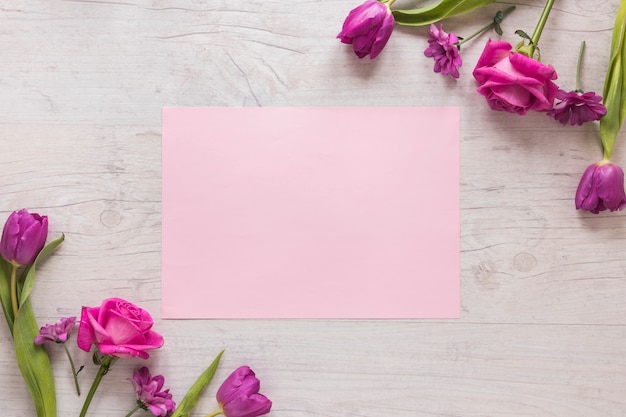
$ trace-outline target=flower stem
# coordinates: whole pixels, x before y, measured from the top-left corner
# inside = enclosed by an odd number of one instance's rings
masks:
[[[584,93],[583,92],[581,88],[581,78],[580,74],[581,74],[582,59],[586,44],[584,40],[581,44],[578,60],[577,66],[576,77],[576,92],[580,93]]]
[[[534,55],[534,53],[536,48],[549,15],[552,7],[554,3],[554,0],[548,0],[545,5],[542,13],[535,29],[531,38],[530,54],[531,59]]]
[[[17,317],[18,311],[17,288],[17,265],[12,264],[12,268],[10,285],[11,299],[13,313],[15,318]]]
[[[142,406],[138,405],[128,413],[125,417],[129,417],[133,415],[134,413],[140,409],[142,408],[140,407]]]
[[[206,417],[214,417],[220,414],[222,414],[222,409],[220,408],[217,410],[216,410],[213,412],[205,416]]]
[[[71,368],[74,380],[76,391],[78,396],[82,395],[81,394],[81,393],[77,378],[77,372],[76,372],[74,363],[70,353],[65,343],[62,343],[63,346],[67,356],[70,363]]]
[[[481,34],[486,31],[490,29],[501,22],[501,20],[499,21],[494,18],[491,22],[487,24],[469,36],[458,42],[459,46]],[[512,12],[517,6],[511,6],[505,10],[502,14],[502,19]]]
[[[111,366],[117,359],[106,354],[102,361],[93,383],[88,393],[80,413],[80,417],[85,417],[93,397],[101,381],[103,376],[108,372]]]
[[[397,0],[383,0],[382,2],[385,4],[389,7],[393,6],[391,5]]]

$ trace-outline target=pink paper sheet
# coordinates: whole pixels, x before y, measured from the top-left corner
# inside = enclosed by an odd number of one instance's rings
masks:
[[[162,234],[162,318],[459,318],[459,234],[459,109],[450,107],[426,108],[389,107],[385,108],[165,108],[163,112],[162,167],[163,173]]]

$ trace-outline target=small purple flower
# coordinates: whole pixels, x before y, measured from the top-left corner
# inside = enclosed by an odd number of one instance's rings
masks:
[[[171,416],[175,409],[175,403],[172,399],[172,394],[170,394],[168,389],[162,391],[164,383],[164,379],[163,375],[151,376],[148,367],[144,367],[134,370],[132,378],[127,379],[133,384],[139,406],[145,410],[151,412],[154,416],[163,417]]]
[[[601,103],[602,97],[595,94],[595,92],[589,92],[583,93],[575,91],[566,92],[566,91],[559,89],[555,97],[561,101],[555,104],[551,110],[547,112],[547,115],[553,117],[562,124],[565,125],[569,122],[571,126],[580,125],[590,121],[600,120],[607,112],[605,106]]]
[[[66,342],[75,326],[76,317],[75,316],[62,318],[54,324],[47,324],[43,327],[40,328],[40,334],[34,338],[34,342],[36,345],[40,345],[51,342],[62,343]]]
[[[255,377],[255,373],[247,366],[242,366],[235,370],[223,383],[218,390],[216,396],[223,414],[227,417],[257,417],[269,413],[273,403],[266,397],[259,393],[260,385],[260,381]]]
[[[36,257],[44,246],[47,237],[48,229],[48,221],[46,216],[41,216],[35,213],[29,213],[25,208],[10,215],[5,224],[0,242],[0,255],[7,261],[15,265],[20,266],[28,265],[33,263]]]
[[[384,4],[376,0],[369,0],[352,10],[346,18],[343,24],[342,30],[337,36],[344,44],[352,44],[355,53],[360,59],[369,54],[371,59],[376,58],[384,48],[392,33],[395,21],[387,4]]]
[[[458,47],[459,38],[453,33],[446,33],[442,28],[442,24],[437,28],[435,24],[430,24],[428,45],[424,52],[424,55],[433,58],[435,62],[434,71],[443,75],[449,75],[454,78],[459,78],[459,73],[458,69],[462,64],[462,59]]]
[[[575,204],[577,209],[581,209],[596,214],[607,209],[611,211],[621,210],[626,207],[626,194],[624,188],[624,172],[619,166],[606,160],[590,165],[585,171],[580,181],[575,198]]]

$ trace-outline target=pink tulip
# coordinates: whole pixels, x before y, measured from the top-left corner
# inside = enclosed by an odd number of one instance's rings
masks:
[[[0,255],[7,261],[20,266],[32,264],[39,253],[44,246],[48,232],[48,221],[46,216],[41,216],[35,213],[29,213],[25,208],[17,212],[14,212],[10,215],[5,224],[0,242]]]
[[[234,371],[223,383],[218,390],[216,396],[223,414],[227,417],[257,417],[269,413],[272,403],[268,398],[259,393],[260,386],[260,382],[256,377],[254,372],[247,366],[242,366]]]
[[[592,213],[596,214],[607,209],[611,211],[622,210],[626,207],[626,194],[624,188],[624,172],[619,166],[608,161],[604,160],[597,163],[590,165],[585,171],[580,181],[576,194],[575,200],[576,208],[588,211]]]
[[[366,2],[352,10],[345,20],[341,31],[337,36],[344,44],[352,44],[355,53],[360,59],[370,54],[370,59],[376,58],[384,48],[392,33],[395,21],[388,6],[376,0],[367,0]]]

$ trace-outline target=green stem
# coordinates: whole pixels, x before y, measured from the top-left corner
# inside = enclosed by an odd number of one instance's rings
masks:
[[[214,417],[222,413],[223,410],[220,407],[219,409],[205,416],[206,417]]]
[[[388,1],[383,1],[383,3],[387,5],[390,8],[392,5],[396,0],[386,0]]]
[[[542,13],[535,29],[531,38],[530,54],[531,59],[534,55],[535,50],[538,43],[547,20],[555,0],[548,0],[545,5]]]
[[[107,355],[102,359],[100,367],[89,391],[86,398],[80,413],[80,417],[85,417],[93,397],[101,381],[103,376],[108,372],[111,366],[117,359],[111,356]]]
[[[584,40],[581,44],[578,60],[577,66],[576,77],[576,89],[575,91],[579,93],[583,93],[582,89],[581,88],[581,73],[582,59],[586,44]]]
[[[17,288],[17,270],[18,268],[16,264],[12,264],[11,280],[10,283],[11,300],[14,317],[17,317],[18,311]]]
[[[458,43],[459,46],[472,39],[479,35],[495,26],[495,25],[501,23],[494,18],[491,22],[487,24],[474,33],[460,41]],[[503,12],[502,13],[502,19],[512,12],[516,7],[517,6],[512,6],[508,8]]]
[[[63,346],[67,356],[70,363],[71,368],[74,380],[76,391],[78,396],[82,395],[81,394],[81,393],[77,378],[77,372],[76,372],[74,363],[70,353],[65,343],[62,343]]]
[[[140,405],[137,405],[134,409],[129,412],[125,417],[129,417],[131,416],[137,411],[142,408]]]

